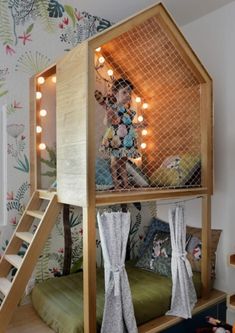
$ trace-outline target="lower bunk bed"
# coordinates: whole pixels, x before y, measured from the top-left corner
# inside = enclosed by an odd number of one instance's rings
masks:
[[[38,314],[48,326],[52,328],[55,332],[62,333],[80,333],[84,332],[83,315],[83,273],[79,272],[74,274],[58,278],[54,278],[43,282],[35,286],[32,292],[32,304]],[[127,270],[133,301],[135,315],[138,326],[142,325],[158,317],[164,316],[165,312],[170,308],[172,282],[170,278],[164,277],[152,272],[141,269],[131,265],[126,267]],[[97,331],[100,331],[102,321],[104,302],[104,277],[102,269],[97,269]],[[201,296],[201,288],[200,273],[194,272],[193,279],[198,298]],[[151,332],[157,332],[156,330]]]

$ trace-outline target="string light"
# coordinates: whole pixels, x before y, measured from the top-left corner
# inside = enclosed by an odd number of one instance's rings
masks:
[[[107,73],[109,76],[113,76],[113,70],[111,69],[110,68],[107,72]]]
[[[42,98],[42,93],[38,91],[36,93],[36,99],[38,99],[38,100]]]
[[[40,126],[36,126],[36,133],[41,133],[42,131],[42,127]]]
[[[37,80],[38,84],[43,84],[45,82],[45,78],[41,76],[40,77],[39,76]]]
[[[52,79],[51,79],[53,83],[56,83],[57,79],[56,76],[52,76]]]
[[[148,107],[148,103],[143,103],[142,107],[143,109],[147,109]]]
[[[148,134],[148,131],[145,129],[142,130],[142,135],[145,136]]]
[[[141,101],[141,98],[140,97],[136,97],[135,101],[138,103],[142,102]]]
[[[46,148],[46,144],[44,143],[40,143],[39,146],[40,151],[41,150],[45,150]]]
[[[47,111],[45,109],[41,109],[39,112],[39,113],[41,117],[45,117],[47,115]]]
[[[105,60],[105,59],[102,55],[101,58],[100,56],[98,60],[100,64],[104,64]]]
[[[144,149],[148,146],[147,145],[146,143],[141,143],[141,148]]]
[[[139,115],[141,116],[137,116],[139,117],[137,118],[139,122],[142,122],[144,119],[142,115]]]
[[[100,52],[101,51],[101,47],[99,47],[95,49],[96,52]]]

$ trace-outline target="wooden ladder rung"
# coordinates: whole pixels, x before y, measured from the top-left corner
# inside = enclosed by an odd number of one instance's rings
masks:
[[[10,290],[11,286],[11,282],[7,279],[2,277],[0,279],[0,291],[4,294],[2,295],[6,296]]]
[[[27,210],[27,215],[40,219],[42,219],[44,214],[44,212],[37,210]]]
[[[48,191],[46,190],[38,190],[39,196],[40,199],[47,200],[51,200],[55,194],[55,192]]]
[[[5,260],[6,260],[16,268],[19,269],[21,266],[23,260],[21,256],[15,255],[4,255]]]
[[[19,238],[29,244],[31,243],[34,235],[32,233],[28,232],[16,232],[16,234],[15,234],[17,238]]]

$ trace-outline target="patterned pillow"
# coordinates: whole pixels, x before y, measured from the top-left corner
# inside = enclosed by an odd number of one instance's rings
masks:
[[[149,185],[148,179],[147,178],[136,165],[129,160],[128,160],[126,164],[126,168],[128,173],[128,175],[132,181],[134,186],[137,185],[140,187],[148,187]]]
[[[186,232],[187,232],[186,250],[188,253],[188,258],[191,264],[193,272],[194,271],[196,271],[200,272],[201,270],[201,246],[202,248],[201,235],[202,229],[200,228],[193,227],[187,226]],[[222,230],[218,229],[212,229],[211,232],[211,278],[214,279],[215,277],[215,273],[216,253],[219,240]]]
[[[169,223],[163,221],[157,218],[153,218],[148,229],[143,243],[139,251],[139,254],[138,267],[142,267],[139,263],[145,261],[144,267],[145,269],[148,264],[145,263],[149,261],[150,253],[153,248],[153,241],[155,234],[159,233],[165,235],[163,236],[170,235]],[[191,264],[193,271],[200,272],[201,270],[201,249],[202,245],[201,240],[201,233],[203,229],[189,226],[186,226],[186,250],[189,254],[187,256]],[[218,229],[212,229],[211,232],[211,276],[214,280],[215,276],[216,251],[220,236],[222,230]],[[167,253],[169,258],[161,258],[160,259],[157,265],[160,266],[161,264],[161,271],[169,272],[169,259],[171,257],[171,247],[169,247]],[[165,262],[166,267],[163,270],[162,266]],[[145,259],[141,260],[143,256]]]
[[[99,190],[105,190],[113,188],[113,182],[111,172],[110,160],[108,159],[97,158],[96,161],[96,168],[95,172],[96,182],[96,189]]]
[[[153,271],[161,275],[166,276],[171,276],[171,254],[172,250],[171,248],[170,233],[167,232],[157,231],[153,236],[148,244],[139,260],[137,261],[136,266],[144,269]]]
[[[166,232],[166,233],[170,233],[170,230],[169,223],[168,223],[157,218],[153,218],[150,223],[149,227],[148,227],[146,235],[144,239],[143,243],[140,248],[139,251],[138,257],[141,257],[145,251],[157,231]]]
[[[191,179],[193,175],[195,175],[193,180],[191,180],[191,185],[199,182],[200,178],[200,157],[196,155],[186,154],[176,156],[170,156],[164,160],[160,167],[151,175],[150,180],[152,186],[167,186],[178,187],[183,186]],[[199,185],[201,184],[196,184]]]

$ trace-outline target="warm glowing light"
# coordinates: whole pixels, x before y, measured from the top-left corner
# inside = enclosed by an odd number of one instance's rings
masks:
[[[101,47],[99,47],[95,49],[96,52],[100,52],[101,51]]]
[[[142,109],[147,109],[148,107],[148,103],[143,103],[142,107],[144,108]]]
[[[144,119],[142,115],[139,115],[141,116],[137,116],[139,117],[137,118],[139,122],[142,122]]]
[[[40,126],[36,126],[36,133],[41,133],[42,131],[42,127]]]
[[[111,69],[110,68],[107,72],[109,76],[113,76],[113,70]]]
[[[51,79],[53,83],[56,83],[57,79],[56,80],[56,76],[52,76],[52,79]]]
[[[135,163],[137,167],[141,167],[142,163],[142,157],[138,157],[138,158],[133,159],[134,164]]]
[[[42,93],[38,91],[36,93],[36,99],[41,99],[42,97]]]
[[[146,143],[141,143],[141,148],[144,149],[148,146],[147,145]]]
[[[45,150],[46,148],[46,144],[44,143],[40,143],[39,146],[40,151],[41,150]]]
[[[142,135],[145,136],[148,134],[148,131],[145,129],[142,130]]]
[[[40,77],[39,76],[37,80],[38,84],[43,84],[45,82],[45,78],[41,76]]]
[[[41,117],[45,117],[47,115],[47,111],[45,109],[41,109],[39,113]]]
[[[138,103],[142,102],[141,101],[141,98],[140,97],[136,97],[135,101]]]
[[[105,59],[102,55],[100,58],[99,56],[99,60],[98,58],[100,64],[103,64],[105,61]]]

